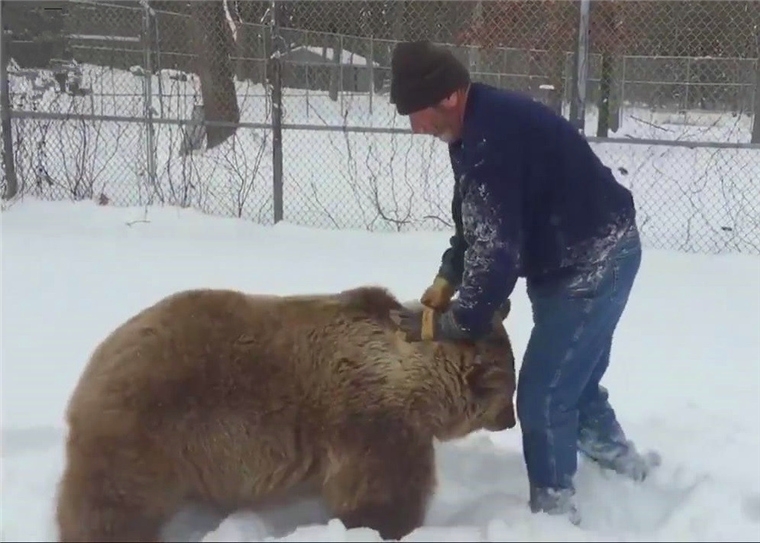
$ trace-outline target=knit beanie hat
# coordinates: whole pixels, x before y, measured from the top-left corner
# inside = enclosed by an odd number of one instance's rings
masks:
[[[390,103],[395,104],[399,115],[406,115],[436,104],[459,88],[466,87],[470,82],[470,74],[466,68],[449,50],[426,41],[401,42],[394,48],[391,64],[392,76],[390,94]]]

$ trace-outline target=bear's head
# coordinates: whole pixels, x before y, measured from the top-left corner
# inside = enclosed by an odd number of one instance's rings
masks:
[[[439,440],[457,439],[477,430],[499,431],[514,427],[516,422],[513,400],[516,387],[515,361],[511,342],[503,323],[509,313],[511,305],[508,299],[493,318],[491,333],[476,342],[442,342],[437,345],[438,360],[450,368],[447,377],[446,409],[436,434]]]

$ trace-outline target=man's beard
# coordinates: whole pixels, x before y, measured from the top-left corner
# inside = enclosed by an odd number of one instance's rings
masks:
[[[454,138],[450,131],[446,130],[441,133],[436,135],[435,137],[447,144],[453,142]]]

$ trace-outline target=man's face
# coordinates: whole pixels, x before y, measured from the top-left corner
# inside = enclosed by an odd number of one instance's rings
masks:
[[[451,143],[457,139],[459,130],[458,104],[457,95],[455,94],[450,97],[445,99],[437,105],[420,110],[409,114],[410,122],[413,133],[420,134],[432,135],[447,143]]]

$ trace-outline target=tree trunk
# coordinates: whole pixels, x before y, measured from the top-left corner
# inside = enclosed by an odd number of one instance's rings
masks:
[[[597,105],[598,107],[598,114],[597,137],[608,137],[610,126],[611,100],[611,92],[614,66],[613,61],[613,56],[609,53],[602,53],[602,59],[599,94]]]
[[[222,3],[214,1],[198,1],[192,3],[194,33],[198,63],[198,72],[200,79],[205,118],[207,122],[223,122],[238,123],[240,118],[230,53],[232,42],[231,30],[227,24]],[[226,126],[210,125],[206,127],[207,141],[207,150],[215,147],[222,143],[235,133],[236,126]]]

